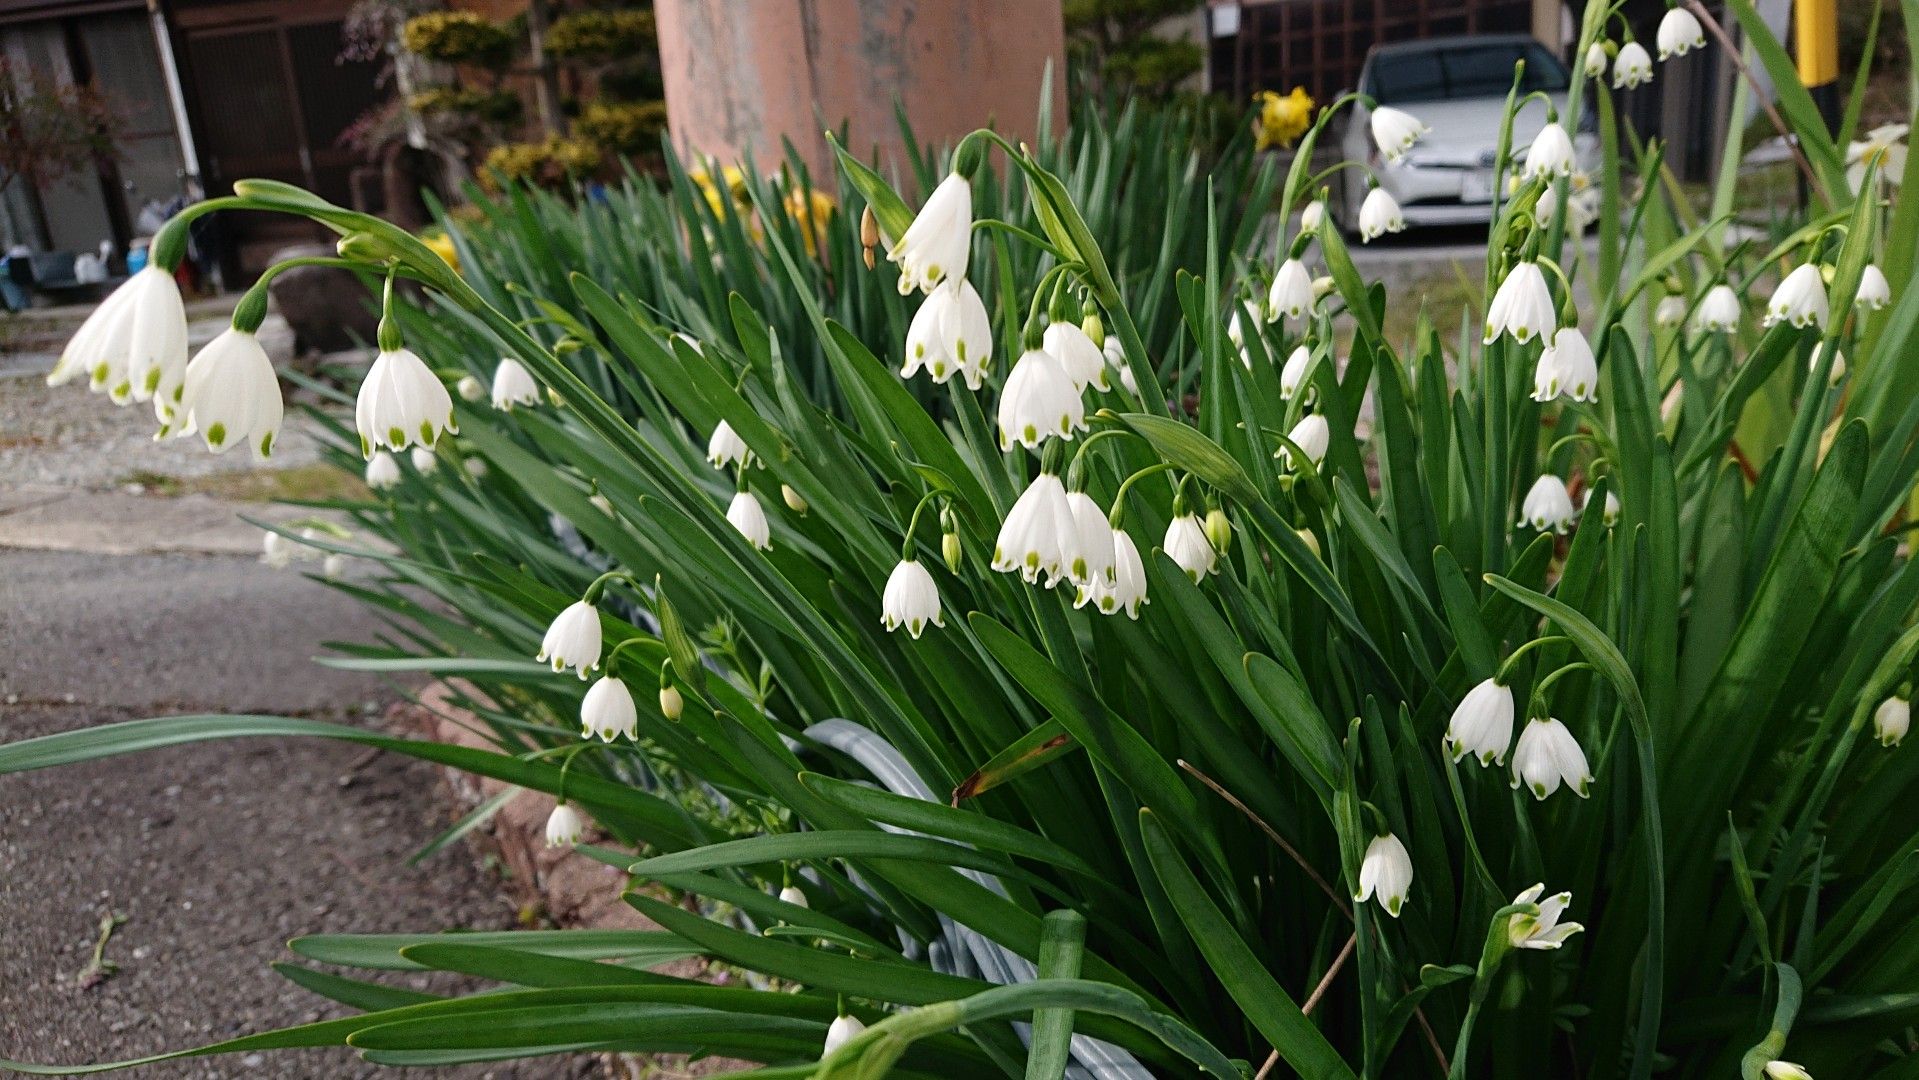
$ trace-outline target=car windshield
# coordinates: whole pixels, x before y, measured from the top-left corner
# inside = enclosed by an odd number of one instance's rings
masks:
[[[1568,72],[1557,58],[1538,43],[1510,41],[1447,45],[1426,49],[1397,50],[1374,59],[1370,69],[1367,92],[1382,104],[1495,97],[1504,97],[1512,87],[1514,65],[1523,59],[1526,65],[1521,93],[1533,91],[1556,93],[1567,90]]]

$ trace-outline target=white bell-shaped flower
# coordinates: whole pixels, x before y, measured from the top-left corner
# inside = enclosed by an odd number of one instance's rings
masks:
[[[550,663],[556,673],[572,667],[583,681],[588,672],[599,668],[602,642],[601,625],[597,607],[581,599],[568,606],[550,623],[535,660]]]
[[[830,1054],[865,1031],[867,1026],[851,1015],[839,1015],[830,1025],[823,1045],[823,1055]]]
[[[1317,232],[1324,220],[1325,214],[1325,204],[1323,200],[1314,199],[1302,210],[1299,229],[1302,233]]]
[[[1068,493],[1067,500],[1072,517],[1072,531],[1062,552],[1068,579],[1082,591],[1096,581],[1112,582],[1116,556],[1113,544],[1112,530],[1106,514],[1091,496],[1082,490]]]
[[[995,545],[991,569],[1002,572],[1017,572],[1029,584],[1038,582],[1041,574],[1046,573],[1050,587],[1065,576],[1064,553],[1074,529],[1073,515],[1064,485],[1059,477],[1049,472],[1041,472],[1013,504],[1001,526]]]
[[[1442,745],[1456,763],[1469,755],[1476,757],[1481,765],[1504,764],[1512,739],[1515,709],[1512,690],[1489,677],[1474,686],[1461,700],[1451,716]]]
[[[288,566],[300,552],[299,546],[280,533],[265,530],[262,535],[262,553],[259,561],[273,569],[282,569]]]
[[[50,385],[58,386],[84,374],[92,391],[108,393],[117,404],[154,398],[157,419],[170,427],[188,363],[188,335],[184,303],[172,274],[151,263],[122,284],[90,314],[66,345],[46,381]]]
[[[1572,140],[1564,127],[1555,120],[1544,125],[1536,135],[1524,159],[1523,175],[1528,179],[1570,177],[1575,165],[1575,155]]]
[[[495,370],[491,392],[491,403],[495,409],[509,411],[516,406],[537,406],[542,398],[541,390],[532,375],[519,360],[509,357],[501,359]]]
[[[1654,324],[1661,327],[1673,327],[1684,323],[1688,308],[1688,302],[1685,296],[1674,293],[1669,293],[1662,296],[1655,306],[1653,318]]]
[[[1576,514],[1566,485],[1558,476],[1543,473],[1530,488],[1522,503],[1522,518],[1518,524],[1522,527],[1530,527],[1538,531],[1564,532],[1574,521]]]
[[[377,491],[390,489],[398,485],[402,479],[402,474],[399,464],[392,454],[385,451],[378,451],[368,460],[365,471],[365,482],[369,488]]]
[[[361,385],[356,404],[356,425],[364,456],[370,456],[378,446],[400,451],[416,443],[431,446],[445,432],[457,433],[450,394],[438,376],[411,350],[402,348],[379,352]]]
[[[563,802],[557,804],[549,816],[546,826],[546,843],[548,847],[571,847],[579,843],[585,831],[585,822],[581,814],[569,804]]]
[[[618,677],[606,676],[594,682],[583,699],[581,709],[582,730],[586,735],[599,737],[603,742],[611,743],[618,737],[637,738],[637,706],[629,688]]]
[[[706,458],[717,469],[744,463],[751,451],[728,421],[721,419],[714,428],[709,438]]]
[[[423,475],[431,473],[437,469],[438,463],[438,457],[433,449],[425,446],[414,446],[409,455],[412,466],[415,470]]]
[[[1647,50],[1636,41],[1628,40],[1621,46],[1613,65],[1613,88],[1618,89],[1633,89],[1651,82],[1653,78],[1653,60]]]
[[[1502,333],[1508,334],[1518,343],[1525,344],[1537,338],[1551,339],[1557,325],[1557,317],[1552,295],[1543,273],[1536,262],[1523,261],[1514,265],[1498,288],[1489,306],[1483,342],[1491,345]]]
[[[1820,269],[1817,264],[1807,263],[1797,267],[1784,278],[1769,300],[1764,325],[1771,326],[1782,321],[1801,329],[1811,326],[1824,330],[1829,316],[1829,297]]]
[[[1075,608],[1092,603],[1102,614],[1111,615],[1123,610],[1131,619],[1137,619],[1138,607],[1146,601],[1147,583],[1144,564],[1136,544],[1124,529],[1112,529],[1111,540],[1115,555],[1113,573],[1106,577],[1095,577],[1078,591]]]
[[[1696,332],[1727,334],[1736,331],[1743,314],[1738,296],[1730,286],[1722,283],[1714,286],[1704,296],[1694,314],[1693,327]]]
[[[1090,385],[1101,391],[1110,390],[1104,354],[1079,325],[1063,319],[1049,324],[1043,332],[1042,349],[1057,360],[1061,368],[1071,380],[1077,394]]]
[[[726,518],[754,549],[767,550],[771,548],[769,523],[764,510],[756,495],[750,491],[740,491],[735,493],[726,512]]]
[[[1282,401],[1290,401],[1299,392],[1311,364],[1312,356],[1310,348],[1302,343],[1290,353],[1280,372],[1280,393]]]
[[[1837,386],[1846,376],[1848,370],[1846,357],[1843,351],[1835,351],[1828,377],[1828,386]],[[1825,346],[1822,342],[1815,345],[1809,355],[1808,372],[1817,372]]]
[[[919,639],[926,625],[943,626],[940,597],[936,584],[929,571],[915,558],[900,561],[889,576],[882,596],[882,624],[889,631],[898,631],[903,625],[914,639]]]
[[[1226,337],[1237,350],[1242,366],[1250,370],[1252,363],[1252,355],[1245,342],[1245,337],[1238,308],[1236,304],[1226,326]]]
[[[208,449],[220,454],[236,445],[250,445],[257,460],[269,457],[282,423],[284,407],[277,377],[270,359],[254,334],[231,327],[209,342],[188,364],[179,405],[181,434],[197,430]]]
[[[1395,835],[1388,833],[1374,838],[1365,850],[1358,876],[1359,887],[1353,898],[1359,903],[1375,897],[1380,907],[1397,919],[1409,894],[1413,876],[1413,866],[1407,849]]]
[[[1868,263],[1864,269],[1855,298],[1855,304],[1863,309],[1877,311],[1887,306],[1891,300],[1891,291],[1889,282],[1882,270],[1876,264]]]
[[[1174,517],[1169,523],[1162,542],[1162,549],[1196,584],[1217,569],[1218,553],[1211,543],[1198,516],[1184,512]]]
[[[1043,349],[1028,349],[1016,362],[1003,387],[998,405],[998,436],[1001,449],[1008,450],[1016,444],[1035,450],[1046,438],[1057,437],[1071,439],[1076,431],[1085,429],[1084,404],[1078,389],[1057,358]]]
[[[1588,797],[1592,776],[1584,753],[1567,726],[1555,718],[1532,718],[1521,733],[1513,753],[1511,786],[1516,789],[1523,786],[1540,801],[1557,791],[1562,782],[1582,798]]]
[[[1617,496],[1610,490],[1606,492],[1601,512],[1601,523],[1608,529],[1617,523],[1621,510],[1621,504]],[[1582,495],[1579,514],[1583,517],[1590,509],[1594,489],[1588,487]]]
[[[1813,1080],[1812,1075],[1805,1067],[1797,1063],[1780,1059],[1773,1059],[1765,1063],[1761,1070],[1766,1080]]]
[[[810,908],[810,904],[803,890],[796,886],[790,884],[783,887],[778,894],[778,900],[802,908]]]
[[[1431,131],[1431,127],[1407,112],[1387,106],[1373,108],[1370,119],[1371,134],[1381,154],[1390,162],[1398,162],[1423,136]]]
[[[462,376],[455,384],[454,392],[463,400],[472,403],[484,400],[488,397],[488,391],[486,385],[476,376],[469,374]]]
[[[1363,243],[1388,233],[1397,233],[1405,230],[1406,224],[1400,205],[1384,187],[1374,187],[1367,195],[1362,204],[1359,215],[1359,232]]]
[[[1137,396],[1138,387],[1126,358],[1123,346],[1116,335],[1108,334],[1102,347],[1102,353],[1107,363],[1116,373],[1121,386],[1130,394]]]
[[[1594,353],[1583,333],[1575,327],[1563,327],[1556,331],[1551,342],[1542,352],[1536,366],[1533,400],[1546,403],[1561,395],[1578,402],[1596,401],[1598,376]]]
[[[1674,6],[1667,10],[1656,31],[1656,43],[1659,60],[1664,61],[1706,46],[1706,39],[1704,29],[1696,17],[1684,7]]]
[[[1316,468],[1323,460],[1330,445],[1330,425],[1324,413],[1313,413],[1302,417],[1288,434],[1288,438],[1307,457],[1307,467]],[[1295,468],[1291,447],[1283,445],[1274,455],[1282,461],[1284,469]]]
[[[1580,923],[1559,921],[1571,903],[1570,891],[1543,898],[1544,888],[1543,883],[1530,887],[1514,898],[1514,904],[1537,904],[1538,914],[1516,913],[1508,918],[1508,940],[1514,948],[1546,951],[1559,949],[1572,935],[1584,931]]]
[[[1266,316],[1268,322],[1278,321],[1282,317],[1295,321],[1302,320],[1312,308],[1315,300],[1312,278],[1301,261],[1294,258],[1288,258],[1279,265],[1268,293]]]
[[[970,255],[973,209],[972,185],[964,176],[954,173],[948,175],[935,189],[911,224],[888,253],[887,258],[900,266],[899,292],[906,294],[917,288],[929,295],[944,279],[965,277]]]
[[[1887,698],[1877,706],[1873,719],[1875,736],[1883,746],[1890,747],[1898,745],[1910,729],[1910,702],[1906,699],[1896,695]]]
[[[1589,78],[1597,79],[1603,77],[1607,67],[1609,59],[1604,42],[1596,41],[1589,46],[1584,58],[1584,74]]]
[[[910,323],[906,341],[906,360],[899,373],[908,379],[922,369],[929,373],[936,384],[943,384],[957,373],[964,377],[969,389],[979,389],[989,368],[993,349],[992,332],[988,313],[979,294],[966,278],[952,278],[931,291]]]

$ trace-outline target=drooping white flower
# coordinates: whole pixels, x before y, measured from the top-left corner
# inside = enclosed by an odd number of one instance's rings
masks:
[[[579,843],[584,833],[585,823],[582,815],[569,804],[563,802],[557,804],[549,816],[546,826],[546,847],[571,847]]]
[[[1492,344],[1502,333],[1510,334],[1517,343],[1524,344],[1538,338],[1551,338],[1556,328],[1556,312],[1551,293],[1543,273],[1536,262],[1523,261],[1514,265],[1500,285],[1488,310],[1484,339],[1484,344]]]
[[[1370,121],[1371,133],[1380,152],[1389,162],[1397,162],[1426,134],[1430,133],[1431,127],[1405,111],[1381,105],[1372,111]]]
[[[1069,580],[1081,590],[1097,581],[1111,582],[1114,576],[1116,555],[1111,528],[1106,512],[1083,490],[1068,493],[1067,499],[1072,518],[1072,531],[1062,553]]]
[[[1252,364],[1252,355],[1245,342],[1245,337],[1241,322],[1241,314],[1236,304],[1226,326],[1226,335],[1228,339],[1237,350],[1243,367],[1250,369]]]
[[[1735,332],[1742,317],[1742,310],[1738,296],[1730,286],[1722,283],[1712,287],[1701,301],[1694,315],[1693,326],[1695,331],[1725,334]]]
[[[1767,1080],[1813,1080],[1811,1074],[1800,1064],[1779,1059],[1767,1061],[1762,1067],[1762,1071]]]
[[[425,446],[414,446],[410,453],[410,460],[413,467],[416,471],[424,475],[435,471],[438,465],[438,457],[433,449]]]
[[[1127,361],[1123,346],[1116,335],[1108,335],[1102,347],[1102,352],[1108,365],[1117,371],[1121,386],[1130,394],[1137,396],[1139,390],[1130,365]]]
[[[1875,735],[1884,747],[1898,746],[1910,729],[1910,704],[1907,699],[1895,695],[1887,698],[1876,708],[1873,719]]]
[[[1828,386],[1837,386],[1847,375],[1847,361],[1843,351],[1836,351],[1828,375]],[[1824,342],[1816,344],[1809,355],[1808,368],[1809,372],[1816,372],[1823,354]]]
[[[463,466],[468,475],[475,479],[482,479],[489,473],[489,465],[485,459],[478,457],[468,457],[464,459]]]
[[[723,469],[729,466],[744,463],[750,453],[748,446],[727,420],[721,419],[714,428],[709,439],[706,458],[714,467]]]
[[[1456,763],[1469,755],[1476,757],[1482,766],[1496,763],[1504,765],[1512,738],[1514,715],[1514,701],[1511,689],[1491,677],[1474,686],[1462,699],[1451,715],[1443,745]]]
[[[1025,351],[1015,364],[1004,385],[998,405],[998,435],[1001,450],[1009,450],[1015,443],[1032,450],[1049,437],[1071,439],[1075,431],[1085,430],[1084,405],[1078,389],[1057,358],[1042,348]]]
[[[1522,518],[1518,524],[1521,528],[1529,526],[1537,531],[1565,532],[1576,516],[1567,487],[1560,478],[1552,474],[1542,474],[1530,488],[1522,503]]]
[[[756,495],[750,491],[740,491],[735,493],[726,512],[726,518],[755,549],[768,551],[771,547],[770,526],[763,508]]]
[[[1516,913],[1508,918],[1508,939],[1512,947],[1533,950],[1557,950],[1573,935],[1584,930],[1580,923],[1559,921],[1572,901],[1570,891],[1543,898],[1544,887],[1542,883],[1530,887],[1514,898],[1514,904],[1535,904],[1538,908],[1538,914]]]
[[[602,640],[599,614],[596,605],[580,600],[573,603],[556,616],[545,633],[536,660],[550,663],[556,673],[572,667],[583,681],[588,677],[588,672],[599,668]]]
[[[283,419],[284,404],[271,360],[253,333],[230,327],[210,342],[188,363],[178,409],[181,433],[197,431],[209,449],[219,454],[236,445],[250,445],[257,460],[269,457]]]
[[[1617,523],[1621,510],[1621,504],[1618,497],[1609,489],[1606,493],[1601,512],[1601,521],[1604,526],[1611,527]],[[1594,489],[1588,487],[1582,495],[1580,511],[1582,517],[1589,510]]]
[[[1652,57],[1645,48],[1636,41],[1628,40],[1621,46],[1613,65],[1613,85],[1615,89],[1633,89],[1651,82],[1653,78],[1653,68]]]
[[[1406,223],[1401,207],[1384,187],[1375,187],[1367,195],[1361,206],[1359,217],[1359,230],[1362,242],[1368,242],[1387,233],[1396,233],[1404,230]]]
[[[1855,298],[1855,304],[1863,309],[1877,311],[1887,306],[1891,300],[1891,292],[1889,282],[1885,275],[1876,264],[1868,263],[1864,269]]]
[[[1526,787],[1538,800],[1543,800],[1557,790],[1562,782],[1582,798],[1587,797],[1592,777],[1585,755],[1569,729],[1559,720],[1552,718],[1532,718],[1521,733],[1512,758],[1512,788]]]
[[[1162,542],[1162,549],[1196,584],[1216,569],[1218,554],[1207,537],[1202,523],[1195,514],[1185,513],[1176,516],[1170,521]]]
[[[943,384],[957,373],[963,375],[970,390],[980,388],[992,357],[993,337],[988,313],[979,294],[966,278],[956,277],[932,289],[910,323],[905,345],[906,359],[899,374],[908,378],[921,370],[927,370],[936,384]]]
[[[867,1026],[855,1017],[843,1014],[837,1017],[829,1027],[824,1043],[823,1055],[830,1054],[865,1031]]]
[[[329,580],[338,578],[345,570],[347,564],[345,556],[336,552],[327,554],[322,561],[322,575]]]
[[[1311,349],[1302,343],[1291,352],[1282,368],[1280,375],[1280,393],[1282,401],[1290,401],[1299,391],[1311,363]]]
[[[623,680],[607,675],[593,683],[582,701],[581,712],[582,729],[586,735],[597,736],[604,742],[610,743],[621,736],[631,739],[637,738],[637,709],[633,696]]]
[[[1330,425],[1324,413],[1313,413],[1302,417],[1288,434],[1288,438],[1306,457],[1308,467],[1316,468],[1323,460],[1330,445]],[[1282,445],[1275,455],[1287,470],[1296,466],[1292,456],[1291,447]]]
[[[810,904],[803,890],[790,884],[783,887],[778,894],[778,899],[785,903],[804,908],[809,908]]]
[[[410,349],[380,351],[361,385],[356,404],[356,425],[364,455],[370,457],[377,446],[398,451],[417,443],[432,446],[443,432],[457,433],[450,394],[438,376]]]
[[[269,530],[262,533],[262,553],[259,561],[272,568],[281,569],[289,565],[298,553],[298,546],[280,533]]]
[[[1315,300],[1312,278],[1300,260],[1288,257],[1278,268],[1268,294],[1266,316],[1268,322],[1278,321],[1282,316],[1295,321],[1303,319],[1311,309]]]
[[[1878,126],[1848,145],[1846,158],[1848,183],[1852,191],[1859,192],[1869,168],[1876,166],[1877,184],[1895,191],[1902,182],[1908,149],[1905,141],[1909,133],[1909,124],[1898,123]]]
[[[1764,325],[1771,326],[1782,321],[1801,329],[1812,325],[1824,330],[1829,314],[1829,297],[1818,265],[1808,262],[1797,267],[1786,276],[1774,291],[1769,301]]]
[[[913,221],[888,253],[886,258],[900,266],[899,292],[903,295],[917,288],[929,295],[944,279],[965,277],[970,254],[973,213],[972,184],[962,175],[955,173],[948,175],[936,188]]]
[[[1057,360],[1060,367],[1071,380],[1077,395],[1090,384],[1103,392],[1110,389],[1106,371],[1105,355],[1079,325],[1063,319],[1047,325],[1043,334],[1042,349]]]
[[[463,400],[471,403],[478,402],[487,398],[488,392],[485,384],[476,376],[469,374],[461,377],[455,384],[455,393]]]
[[[61,385],[82,374],[88,377],[91,391],[108,393],[116,404],[154,398],[157,418],[169,425],[187,367],[188,334],[184,304],[172,274],[151,263],[122,284],[91,313],[67,344],[47,379],[48,385]]]
[[[1323,200],[1313,199],[1301,212],[1300,229],[1301,233],[1317,232],[1324,220],[1325,206]]]
[[[1688,302],[1685,296],[1674,293],[1668,293],[1662,297],[1655,307],[1653,320],[1656,326],[1667,327],[1679,326],[1684,321],[1688,308]]]
[[[516,359],[507,357],[501,359],[494,374],[491,392],[491,403],[495,409],[509,411],[516,406],[538,406],[542,396],[539,386],[527,368]]]
[[[1663,61],[1683,55],[1694,49],[1704,48],[1706,43],[1705,32],[1696,17],[1687,9],[1676,6],[1668,9],[1661,21],[1656,32],[1656,42],[1659,60]]]
[[[1584,58],[1584,74],[1589,78],[1599,79],[1603,76],[1607,67],[1609,58],[1603,41],[1595,41],[1588,49]]]
[[[882,623],[889,632],[905,627],[914,639],[919,639],[926,625],[943,626],[940,597],[936,584],[929,571],[915,558],[900,561],[889,576],[882,596]]]
[[[1048,575],[1047,586],[1051,587],[1065,576],[1064,552],[1074,529],[1073,515],[1064,485],[1058,476],[1044,470],[1031,483],[1010,508],[996,539],[991,568],[1001,572],[1017,572],[1028,584],[1037,583],[1042,572]]]
[[[1563,327],[1556,331],[1551,342],[1542,352],[1536,366],[1534,400],[1547,403],[1562,394],[1576,402],[1591,402],[1596,400],[1598,375],[1594,353],[1582,332],[1577,327]]]
[[[1115,556],[1113,573],[1106,577],[1094,577],[1089,584],[1080,588],[1075,603],[1076,609],[1092,602],[1102,614],[1111,615],[1124,610],[1130,619],[1137,619],[1138,608],[1146,601],[1147,583],[1144,565],[1136,544],[1124,529],[1112,529],[1111,538]]]
[[[1536,135],[1524,159],[1523,175],[1528,179],[1570,177],[1575,164],[1574,148],[1570,136],[1560,123],[1553,121],[1544,125]]]
[[[396,486],[402,481],[402,473],[396,459],[387,451],[377,451],[367,462],[365,473],[365,482],[371,490],[385,490]]]
[[[1413,877],[1413,867],[1407,849],[1395,835],[1389,833],[1374,837],[1365,850],[1358,876],[1359,887],[1353,898],[1361,903],[1375,896],[1380,907],[1393,917],[1397,918],[1409,893]]]

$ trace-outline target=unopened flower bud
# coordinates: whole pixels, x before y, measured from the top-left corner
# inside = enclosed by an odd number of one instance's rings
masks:
[[[863,251],[863,259],[867,269],[872,270],[876,265],[875,251],[880,241],[880,234],[876,218],[870,205],[863,208],[860,225],[860,241]]]
[[[1232,539],[1232,529],[1229,521],[1222,509],[1216,507],[1209,510],[1202,525],[1207,538],[1215,550],[1223,554],[1229,550]]]
[[[941,543],[941,550],[943,559],[949,571],[956,574],[960,573],[963,557],[963,551],[961,541],[957,532],[948,531],[942,534]]]
[[[681,717],[684,706],[684,700],[679,690],[672,683],[668,682],[662,685],[659,692],[659,704],[662,715],[670,721],[676,721]]]
[[[804,514],[808,512],[809,506],[805,499],[794,489],[788,485],[782,484],[781,490],[783,502],[791,511],[797,514]]]

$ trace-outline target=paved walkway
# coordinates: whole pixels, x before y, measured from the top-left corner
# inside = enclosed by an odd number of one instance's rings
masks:
[[[0,779],[0,1044],[0,1056],[66,1063],[133,1057],[345,1012],[285,982],[267,966],[287,959],[286,938],[317,932],[508,928],[515,918],[496,877],[461,847],[412,868],[404,860],[448,824],[431,767],[324,741],[250,740],[183,747]],[[257,711],[373,724],[400,689],[310,662],[328,639],[370,640],[379,629],[366,608],[294,568],[274,570],[258,561],[260,532],[240,515],[285,521],[287,509],[206,495],[160,496],[174,481],[219,469],[224,480],[251,467],[244,457],[146,439],[149,419],[135,407],[120,409],[74,385],[50,391],[18,357],[0,360],[0,692],[0,742],[139,717],[206,711]],[[142,1078],[256,1077],[289,1080],[374,1076],[375,1070],[341,1049],[206,1059],[136,1070]],[[589,1060],[482,1065],[433,1073],[466,1079],[593,1076]],[[118,971],[102,981],[83,978],[105,914],[125,915],[104,949]],[[305,459],[289,438],[286,459],[297,463]]]

